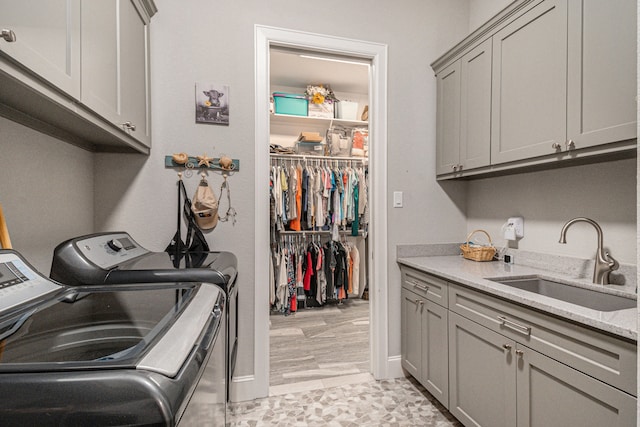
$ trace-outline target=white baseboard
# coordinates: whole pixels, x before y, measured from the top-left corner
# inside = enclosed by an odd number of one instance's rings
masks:
[[[403,370],[401,364],[401,355],[392,356],[387,359],[388,372],[387,370],[389,379],[395,378],[399,378],[404,376]]]
[[[256,380],[254,375],[249,375],[245,376],[235,376],[232,381],[230,389],[230,401],[235,402],[250,401],[258,398],[267,397],[268,393],[268,389],[266,395],[259,395],[256,385]]]

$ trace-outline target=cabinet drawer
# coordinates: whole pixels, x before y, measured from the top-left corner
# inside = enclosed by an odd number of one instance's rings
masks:
[[[407,267],[402,267],[402,285],[405,289],[409,290],[426,299],[447,308],[448,295],[447,286],[448,288],[447,281]]]
[[[449,309],[465,317],[565,364],[635,396],[637,395],[636,386],[636,358],[637,344],[561,319],[455,284],[449,284]]]

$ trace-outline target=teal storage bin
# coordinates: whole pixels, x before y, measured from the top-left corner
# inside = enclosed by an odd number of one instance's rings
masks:
[[[292,94],[281,92],[273,92],[275,114],[283,114],[301,116],[308,116],[308,100],[303,94]]]

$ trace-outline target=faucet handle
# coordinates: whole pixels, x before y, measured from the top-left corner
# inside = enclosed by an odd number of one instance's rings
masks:
[[[610,256],[609,251],[605,252],[605,257],[608,261],[608,265],[611,272],[612,271],[616,270],[619,268],[619,264],[617,260]]]

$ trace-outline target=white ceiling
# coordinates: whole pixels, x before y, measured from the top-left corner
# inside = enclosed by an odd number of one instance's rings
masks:
[[[293,52],[271,48],[270,53],[270,78],[272,86],[281,86],[298,87],[304,90],[309,84],[329,84],[333,92],[343,92],[361,94],[368,94],[369,86],[369,62],[354,58],[340,58],[360,63],[348,63],[300,57],[301,52]],[[331,58],[331,56],[318,53],[308,53],[304,54],[320,57]]]

